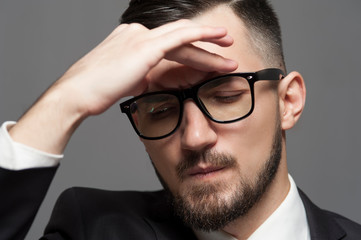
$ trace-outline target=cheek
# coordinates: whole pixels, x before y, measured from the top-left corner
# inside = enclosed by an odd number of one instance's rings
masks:
[[[176,167],[179,162],[181,158],[180,153],[180,148],[174,141],[172,137],[161,140],[156,140],[152,141],[146,140],[142,140],[146,150],[150,157],[154,165],[159,173],[165,181],[170,189],[173,190],[175,187],[177,181],[176,172]]]
[[[277,115],[277,106],[275,97],[268,93],[268,97],[259,97],[256,101],[255,109],[251,115],[245,119],[235,123],[222,126],[220,126],[218,134],[218,151],[228,152],[234,156],[235,156],[238,161],[241,173],[246,177],[251,177],[260,169],[269,158],[272,147],[275,132]],[[270,101],[270,99],[275,99],[274,101]]]

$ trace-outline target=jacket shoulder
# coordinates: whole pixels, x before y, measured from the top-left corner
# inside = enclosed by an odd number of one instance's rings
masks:
[[[52,233],[61,234],[64,239],[91,239],[102,236],[102,238],[112,239],[107,234],[116,234],[120,236],[127,236],[132,239],[143,239],[144,236],[154,236],[153,230],[149,225],[146,219],[155,219],[160,216],[157,212],[170,212],[165,210],[166,206],[166,195],[164,191],[147,192],[125,191],[112,191],[89,188],[74,187],[66,190],[61,194],[56,203],[49,222],[45,230],[45,235],[43,239],[53,239]]]
[[[324,210],[323,210],[328,216],[336,221],[338,225],[342,227],[346,233],[347,234],[345,239],[361,239],[361,225],[341,215],[330,211]]]
[[[306,213],[311,235],[311,239],[335,239],[352,240],[361,239],[361,225],[345,217],[333,212],[326,210],[322,209],[317,206],[299,189],[299,193],[304,205]]]

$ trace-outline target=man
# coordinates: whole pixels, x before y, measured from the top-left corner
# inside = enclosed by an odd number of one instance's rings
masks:
[[[361,234],[360,226],[338,215],[317,209],[295,185],[287,170],[285,142],[285,130],[292,128],[299,119],[305,103],[305,89],[302,76],[296,72],[286,73],[277,18],[266,1],[200,1],[131,1],[129,9],[123,14],[122,24],[96,48],[72,66],[34,105],[15,125],[4,125],[2,135],[5,156],[2,167],[12,169],[45,167],[16,172],[3,169],[0,176],[4,182],[15,181],[15,189],[1,185],[9,197],[3,207],[16,206],[15,211],[3,215],[11,224],[7,234],[14,239],[23,237],[55,171],[55,165],[76,127],[88,116],[100,114],[124,96],[138,96],[121,104],[122,111],[126,113],[150,156],[165,191],[145,193],[129,192],[110,192],[88,189],[70,189],[60,197],[43,239],[191,239],[196,237],[200,239],[358,239]],[[31,166],[24,166],[23,156],[12,144],[12,140],[43,152],[30,157]],[[23,198],[18,189],[24,189],[36,185],[36,193],[27,193],[29,206],[10,200]],[[23,222],[9,217],[17,214],[23,216]]]

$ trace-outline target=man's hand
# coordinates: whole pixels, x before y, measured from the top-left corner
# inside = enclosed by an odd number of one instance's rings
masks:
[[[62,153],[69,139],[76,128],[87,116],[102,113],[122,97],[141,94],[148,88],[146,74],[163,59],[174,61],[205,72],[229,72],[238,68],[235,62],[193,46],[192,42],[203,41],[213,43],[223,47],[231,46],[233,41],[224,28],[217,28],[201,25],[188,20],[180,20],[154,29],[150,30],[139,24],[123,24],[119,26],[100,44],[77,62],[57,81],[49,89],[19,121],[9,132],[14,140],[35,148],[51,153]]]
[[[82,89],[81,93],[82,97],[76,96],[75,103],[81,107],[85,114],[98,114],[104,111],[122,97],[133,95],[138,95],[144,91],[147,87],[147,83],[145,79],[146,74],[164,58],[175,61],[205,71],[230,71],[234,70],[236,64],[221,57],[192,46],[191,43],[197,41],[206,41],[215,43],[224,46],[228,46],[232,44],[233,40],[227,35],[225,28],[213,28],[200,25],[187,20],[181,20],[160,27],[152,30],[149,30],[139,24],[124,24],[115,29],[106,39],[88,54],[74,64],[58,83],[61,87],[78,88]]]

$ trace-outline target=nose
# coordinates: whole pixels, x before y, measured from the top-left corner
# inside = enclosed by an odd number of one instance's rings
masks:
[[[184,109],[182,122],[180,127],[181,135],[181,140],[182,148],[186,150],[198,151],[206,149],[211,147],[215,144],[217,140],[217,136],[216,132],[214,128],[214,123],[205,116],[193,101],[188,100],[184,102]]]

